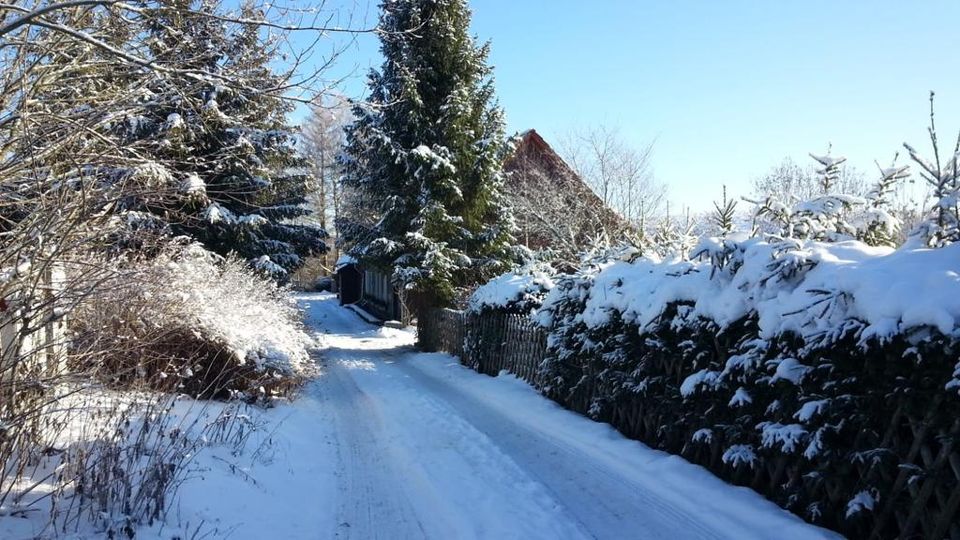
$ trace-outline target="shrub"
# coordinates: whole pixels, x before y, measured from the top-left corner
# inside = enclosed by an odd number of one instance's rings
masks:
[[[950,509],[916,498],[915,486],[950,494],[957,488],[956,476],[949,474],[944,457],[950,454],[960,407],[960,370],[957,363],[960,282],[955,279],[956,244],[936,250],[871,248],[859,242],[825,243],[758,238],[704,241],[695,261],[613,260],[559,279],[536,316],[548,331],[548,349],[540,370],[540,390],[569,408],[612,424],[629,436],[704,465],[730,481],[749,485],[810,520],[859,537],[877,529],[895,535],[916,504],[925,505],[931,523],[949,517]],[[889,507],[900,515],[878,524],[874,519]],[[921,459],[912,448],[927,448],[931,454]]]
[[[182,392],[199,397],[262,399],[286,393],[297,387],[309,365],[307,349],[309,339],[302,330],[298,312],[285,291],[270,280],[259,277],[242,262],[234,259],[222,259],[194,244],[169,248],[158,257],[119,268],[112,277],[110,287],[99,287],[79,304],[71,320],[74,363],[83,368],[93,369],[102,380],[121,386],[144,381],[154,389]]]
[[[542,264],[531,264],[503,274],[480,286],[473,292],[468,301],[468,310],[476,314],[486,310],[493,310],[510,313],[529,314],[541,306],[547,294],[554,285],[551,275],[553,271],[550,265]]]

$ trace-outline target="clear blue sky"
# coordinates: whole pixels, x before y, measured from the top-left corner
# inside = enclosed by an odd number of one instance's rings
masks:
[[[473,0],[473,32],[482,40],[491,40],[499,100],[506,111],[510,132],[535,127],[549,142],[575,127],[602,123],[618,126],[625,137],[638,145],[656,139],[652,165],[658,179],[668,185],[671,201],[706,210],[725,182],[735,195],[748,195],[750,181],[788,155],[805,165],[807,152],[823,152],[829,142],[856,167],[874,174],[874,158],[886,164],[905,140],[927,149],[928,90],[935,89],[941,140],[951,146],[960,127],[960,0],[918,1],[787,1]],[[365,35],[343,57],[337,73],[355,73],[342,85],[348,96],[362,94],[365,69],[381,64],[375,37]],[[376,15],[376,2],[343,0],[344,5],[367,13],[371,22]]]

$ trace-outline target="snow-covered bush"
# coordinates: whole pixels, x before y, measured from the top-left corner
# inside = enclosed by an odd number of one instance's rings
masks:
[[[479,313],[485,310],[494,310],[511,313],[527,314],[540,307],[547,294],[553,287],[554,283],[551,277],[553,270],[547,265],[540,263],[534,263],[501,275],[482,285],[475,290],[468,300],[468,312]]]
[[[118,270],[112,287],[99,289],[78,307],[72,320],[76,361],[91,358],[102,379],[119,384],[143,382],[156,387],[200,396],[217,397],[242,396],[254,398],[267,397],[293,388],[308,369],[308,338],[301,328],[298,312],[284,291],[270,280],[259,277],[243,262],[231,259],[223,260],[194,244],[168,250],[155,259],[126,266]]]
[[[884,437],[885,432],[909,433],[925,417],[924,443],[938,448],[960,410],[960,366],[955,357],[960,345],[960,284],[955,272],[960,248],[953,244],[937,250],[873,247],[854,240],[833,243],[778,238],[748,238],[732,234],[723,239],[703,239],[691,260],[634,257],[608,260],[555,279],[556,284],[535,316],[548,332],[548,350],[537,381],[542,392],[568,407],[614,425],[629,436],[704,465],[731,481],[747,483],[810,520],[859,536],[871,521],[849,518],[847,503],[861,492],[879,493],[883,499],[911,498],[892,484],[902,468],[917,467],[910,438]],[[943,489],[954,489],[953,481],[945,476]]]

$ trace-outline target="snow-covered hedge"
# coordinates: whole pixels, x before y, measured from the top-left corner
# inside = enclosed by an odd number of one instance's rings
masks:
[[[903,470],[914,471],[907,480],[917,483],[934,475],[945,493],[956,489],[956,477],[936,471],[910,451],[916,441],[935,453],[946,441],[960,412],[960,273],[960,243],[933,249],[871,247],[856,241],[829,243],[785,239],[734,237],[701,241],[692,260],[616,256],[592,261],[575,274],[553,276],[554,285],[535,317],[548,332],[548,350],[539,374],[540,390],[563,405],[608,423],[656,448],[683,455],[734,482],[748,484],[807,519],[858,537],[870,532],[872,515],[889,499],[896,508],[909,509],[916,499],[895,480]],[[895,519],[889,519],[884,533],[897,534]]]
[[[642,258],[635,261],[610,263],[588,278],[593,281],[581,317],[587,328],[602,327],[615,315],[643,329],[656,322],[671,304],[686,303],[684,322],[695,325],[701,320],[710,320],[722,330],[746,317],[757,317],[760,338],[769,339],[791,333],[801,338],[807,347],[827,346],[850,330],[856,332],[862,344],[873,338],[885,341],[916,327],[931,327],[948,336],[957,328],[960,317],[960,280],[957,276],[957,262],[960,258],[960,244],[940,249],[907,249],[896,251],[886,248],[871,247],[856,241],[829,243],[751,238],[740,240],[705,239],[695,251],[700,256],[692,261],[660,261]],[[549,326],[553,306],[566,294],[561,289],[550,295],[539,317]]]
[[[74,345],[80,358],[97,358],[96,367],[102,377],[120,383],[144,382],[153,386],[204,396],[259,398],[282,392],[296,385],[310,365],[308,354],[309,337],[303,332],[298,311],[286,292],[272,281],[258,276],[245,263],[238,260],[223,260],[195,244],[169,251],[147,262],[135,264],[119,271],[112,286],[83,301],[70,324],[75,334]]]
[[[478,313],[488,310],[496,310],[505,312],[527,314],[540,307],[547,294],[554,286],[551,276],[552,268],[544,264],[531,264],[514,271],[504,273],[476,289],[470,297],[468,303],[468,311]]]

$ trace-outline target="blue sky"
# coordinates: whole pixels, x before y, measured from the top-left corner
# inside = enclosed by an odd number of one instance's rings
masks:
[[[928,90],[936,90],[940,139],[952,145],[960,125],[960,70],[956,69],[960,47],[960,1],[781,1],[499,0],[473,0],[473,32],[482,40],[491,40],[499,100],[506,111],[510,132],[534,127],[550,141],[575,128],[603,123],[619,127],[624,137],[638,146],[655,139],[653,166],[657,178],[668,185],[672,202],[706,210],[725,182],[736,195],[749,195],[749,182],[788,155],[805,165],[807,152],[824,152],[828,143],[855,166],[873,175],[875,158],[886,164],[905,141],[927,148]],[[381,61],[374,36],[363,36],[343,55],[336,74],[354,73],[342,86],[349,96],[364,92],[363,74]],[[344,0],[343,5],[371,18],[376,17],[376,3]]]

